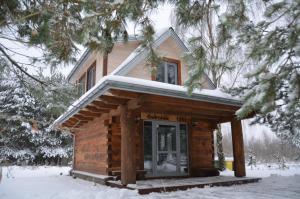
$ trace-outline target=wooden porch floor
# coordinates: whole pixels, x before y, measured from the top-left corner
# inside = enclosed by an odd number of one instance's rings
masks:
[[[133,190],[138,190],[138,194],[148,194],[152,192],[167,192],[180,190],[184,190],[192,188],[199,188],[219,186],[227,186],[244,184],[257,182],[261,180],[261,178],[240,177],[222,176],[216,176],[214,177],[197,177],[189,178],[159,179],[155,179],[139,180],[134,184],[130,184],[126,186],[122,186],[120,181],[107,181],[106,184],[112,187],[125,188]]]

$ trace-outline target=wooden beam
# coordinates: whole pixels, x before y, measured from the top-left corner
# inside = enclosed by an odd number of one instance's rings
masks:
[[[109,92],[110,93],[114,96],[127,99],[137,99],[140,95],[139,93],[127,91],[122,90],[110,89]]]
[[[86,117],[82,115],[77,113],[77,114],[73,116],[73,117],[77,119],[81,122],[82,121],[89,121],[93,120],[93,117]]]
[[[62,123],[63,126],[63,124],[68,125],[73,125],[77,123],[78,121],[78,119],[76,119],[72,117],[73,118],[70,118]]]
[[[177,105],[177,106],[165,104],[157,102],[150,102],[148,103],[144,103],[142,106],[142,111],[149,112],[156,112],[172,114],[176,114],[193,115],[199,117],[203,117],[207,119],[210,119],[218,121],[219,120],[223,120],[225,119],[229,121],[234,117],[234,112],[230,112],[215,110],[207,110],[199,108],[193,107],[195,108],[188,107],[182,105],[182,106]]]
[[[73,128],[73,129],[81,127],[82,125],[88,123],[88,121],[79,121],[79,122],[72,126],[71,128]]]
[[[85,107],[85,109],[95,113],[108,113],[109,111],[109,109],[99,108],[95,106],[89,105]]]
[[[242,177],[246,176],[245,165],[244,148],[243,139],[243,135],[241,121],[239,120],[234,119],[231,123],[232,135],[233,152],[234,160],[234,173],[236,177]]]
[[[135,119],[132,113],[133,112],[128,112],[128,109],[126,105],[120,105],[120,113],[121,135],[121,181],[122,185],[133,184],[137,183],[136,182],[136,145],[134,144],[136,140],[135,139]]]
[[[107,104],[111,104],[115,105],[126,104],[128,100],[129,99],[119,98],[114,96],[110,96],[104,95],[100,97],[100,100]]]
[[[72,117],[70,118],[66,121],[74,122],[76,122],[74,123],[78,122],[78,119]]]
[[[74,125],[64,123],[61,125],[64,127],[70,128]]]
[[[70,127],[76,124],[77,123],[66,122],[62,123],[63,126],[67,126]]]
[[[80,114],[81,114],[88,117],[100,117],[101,115],[101,113],[97,112],[88,111],[84,110],[80,110],[79,113]]]
[[[100,109],[117,109],[118,107],[118,105],[109,104],[105,103],[104,102],[99,100],[96,100],[91,103],[91,104],[95,106]]]
[[[80,123],[81,122],[73,117],[71,118],[69,118],[69,120],[63,123],[62,126],[65,126],[69,128],[75,128],[73,127]],[[72,119],[74,120],[70,122],[70,119]]]
[[[204,110],[218,111],[216,110],[233,113],[241,107],[237,106],[234,106],[219,104],[209,102],[199,101],[184,99],[156,95],[144,94],[139,98],[139,102],[140,104],[149,103],[159,103],[169,105],[173,105],[179,107],[183,106],[185,107],[196,108]]]

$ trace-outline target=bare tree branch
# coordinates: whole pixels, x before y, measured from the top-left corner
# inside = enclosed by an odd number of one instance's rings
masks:
[[[0,46],[0,50],[5,57],[16,67],[23,73],[29,77],[42,85],[48,86],[47,85],[47,84],[39,79],[35,77],[30,74],[25,70],[14,60],[6,53],[4,49]]]

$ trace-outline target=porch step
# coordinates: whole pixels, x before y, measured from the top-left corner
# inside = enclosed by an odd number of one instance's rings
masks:
[[[147,171],[145,170],[136,170],[137,179],[141,179],[140,180],[145,178],[145,175]],[[111,171],[111,175],[116,177],[117,180],[119,180],[121,175],[121,171],[119,170],[114,170],[116,171]]]
[[[253,183],[257,182],[261,180],[261,178],[239,177],[240,178],[235,177],[223,176],[217,176],[213,177],[203,177],[183,178],[177,179],[179,178],[167,179],[157,179],[149,180],[151,179],[137,181],[136,184],[130,184],[126,186],[123,186],[120,181],[107,181],[107,185],[113,187],[120,188],[124,188],[132,190],[137,190],[139,194],[148,194],[152,192],[167,192],[180,190],[184,190],[192,188],[201,188],[219,186],[224,186],[239,185],[249,183]]]
[[[70,172],[73,177],[77,177],[82,179],[94,182],[99,184],[106,185],[106,182],[109,181],[114,181],[118,179],[114,176],[111,176],[96,174],[88,172],[81,171],[75,170],[73,170]]]
[[[121,175],[121,171],[119,170],[114,170],[116,171],[111,171],[112,175],[113,176],[117,176]],[[137,173],[146,174],[147,171],[145,170],[136,170]]]

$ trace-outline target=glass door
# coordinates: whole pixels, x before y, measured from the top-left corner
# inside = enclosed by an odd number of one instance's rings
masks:
[[[177,125],[173,125],[159,124],[158,122],[156,130],[157,144],[156,154],[157,152],[156,161],[156,173],[160,175],[164,175],[173,174],[178,172],[179,168],[177,157],[177,143],[178,145],[177,136]]]
[[[187,143],[187,134],[186,125],[174,122],[152,121],[144,121],[144,168],[147,172],[147,176],[170,176],[187,175],[188,173]]]

